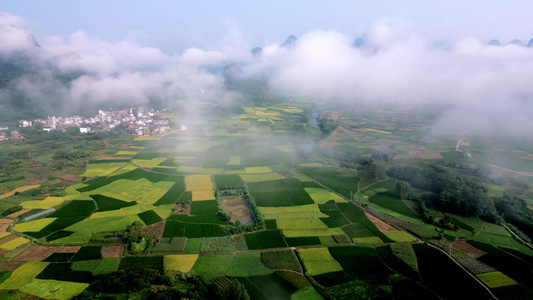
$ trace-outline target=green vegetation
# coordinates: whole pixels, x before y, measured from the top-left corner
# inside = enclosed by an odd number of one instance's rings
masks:
[[[288,247],[284,239],[279,230],[268,230],[266,231],[261,231],[256,233],[246,234],[245,237],[247,245],[250,250],[255,250],[273,248]]]
[[[286,250],[282,251],[273,251],[265,252],[261,253],[261,260],[264,265],[269,268],[275,270],[291,270],[297,272],[302,272],[301,268],[293,251],[291,250]]]

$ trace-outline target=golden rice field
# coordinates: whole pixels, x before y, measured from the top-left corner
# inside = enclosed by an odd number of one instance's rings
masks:
[[[368,129],[365,130],[369,131],[376,132],[384,134],[391,134],[392,132],[385,131],[373,129],[366,128]]]
[[[185,273],[189,272],[192,268],[196,262],[199,256],[198,254],[181,254],[177,255],[164,255],[164,270],[179,271]]]
[[[1,199],[12,196],[13,195],[17,192],[19,192],[21,193],[28,190],[39,187],[41,185],[26,185],[28,186],[19,187],[9,192],[5,193],[1,195],[0,194],[0,199]]]
[[[248,173],[252,174],[257,173],[269,173],[273,172],[269,167],[265,166],[261,166],[257,167],[245,167],[245,172]]]
[[[59,205],[65,201],[65,197],[50,197],[52,196],[48,197],[43,200],[34,200],[28,201],[21,203],[21,206],[25,209],[48,209]]]
[[[244,181],[249,183],[251,182],[255,182],[268,181],[273,180],[284,179],[285,177],[280,174],[276,173],[265,173],[261,174],[243,174],[239,176],[244,180]]]
[[[186,191],[200,191],[213,190],[214,186],[212,181],[211,180],[211,175],[196,174],[194,175],[186,175],[185,177],[185,181]]]
[[[216,199],[213,190],[209,190],[205,191],[193,191],[192,194],[192,201],[197,201],[214,200]]]
[[[21,237],[19,237],[15,239],[0,245],[0,249],[4,250],[9,251],[13,250],[22,245],[25,244],[31,240]]]
[[[19,232],[23,232],[30,231],[36,232],[41,230],[48,225],[57,219],[58,218],[44,218],[42,219],[34,220],[22,223],[20,223],[14,226],[14,230]]]

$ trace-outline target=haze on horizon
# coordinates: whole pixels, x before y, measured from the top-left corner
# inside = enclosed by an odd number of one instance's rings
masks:
[[[514,2],[513,8],[498,1],[483,2],[483,7],[473,3],[442,1],[435,2],[409,1],[404,7],[393,1],[379,1],[373,4],[333,1],[258,2],[246,3],[231,1],[218,4],[205,2],[161,2],[148,6],[135,1],[115,1],[111,4],[98,1],[38,3],[18,1],[2,5],[4,12],[0,14],[0,57],[6,59],[20,52],[30,53],[43,74],[42,78],[20,78],[14,84],[18,91],[28,97],[42,99],[61,99],[75,108],[89,102],[128,101],[135,105],[148,102],[152,98],[221,101],[230,102],[239,95],[224,89],[220,70],[227,64],[238,64],[247,75],[267,77],[272,88],[286,94],[293,93],[311,95],[327,102],[388,101],[403,104],[435,103],[454,107],[438,121],[445,126],[461,121],[462,128],[482,128],[489,131],[502,126],[519,136],[531,136],[533,105],[531,100],[533,95],[533,48],[506,43],[519,38],[526,45],[533,34],[529,16],[533,3],[524,1]],[[48,78],[46,74],[55,70],[84,74],[66,85]],[[289,34],[297,35],[298,41],[290,48],[279,46]],[[360,48],[352,47],[355,37],[364,37],[365,45]],[[261,56],[255,58],[249,51],[256,46],[264,47]],[[487,46],[490,39],[499,39],[503,46]],[[0,90],[0,98],[11,96]]]

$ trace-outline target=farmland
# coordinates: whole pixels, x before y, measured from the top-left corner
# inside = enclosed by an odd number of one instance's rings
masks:
[[[339,111],[317,106],[314,101],[296,100],[267,107],[246,107],[240,114],[221,116],[212,104],[199,108],[206,118],[186,131],[175,131],[163,136],[98,142],[92,145],[79,142],[73,144],[90,155],[64,172],[53,167],[51,153],[32,159],[19,159],[23,178],[0,183],[0,210],[5,213],[0,223],[0,294],[11,290],[45,298],[69,299],[91,289],[90,285],[98,276],[150,269],[178,278],[195,276],[210,284],[226,285],[233,280],[241,281],[252,298],[321,299],[325,292],[338,300],[350,296],[406,299],[440,297],[445,299],[479,295],[486,296],[486,288],[498,295],[533,295],[530,285],[533,253],[505,227],[514,228],[501,219],[491,223],[487,212],[491,201],[505,207],[496,197],[518,195],[513,209],[533,204],[533,193],[528,186],[532,180],[476,177],[475,161],[453,149],[457,141],[454,136],[439,140],[419,137],[422,128],[430,128],[428,115],[418,112],[379,112],[363,108]],[[321,136],[318,129],[310,127],[301,114],[309,109],[322,111],[321,116],[338,116],[339,126],[328,136]],[[465,192],[465,197],[487,199],[485,210],[476,212],[477,206],[448,208],[459,196],[455,191],[468,185],[476,188]],[[479,141],[469,141],[476,157],[487,162],[492,156],[479,150]],[[507,166],[517,165],[517,157],[530,157],[513,148],[517,154],[508,155]],[[450,184],[457,178],[461,188],[435,187],[435,182]],[[311,142],[315,143],[310,153],[303,153],[297,144]],[[385,166],[384,178],[376,178],[376,166]],[[409,193],[401,194],[400,182],[409,182]],[[463,272],[459,265],[468,270],[479,282]],[[304,130],[296,133],[294,125],[301,125]],[[466,291],[462,295],[450,286]],[[71,147],[58,142],[58,147]],[[45,179],[43,184],[30,184]],[[451,253],[451,258],[440,251]]]

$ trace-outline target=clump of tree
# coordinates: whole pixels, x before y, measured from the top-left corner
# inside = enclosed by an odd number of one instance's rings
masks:
[[[91,156],[87,153],[79,150],[73,151],[59,150],[54,154],[53,159],[56,160],[66,160],[73,161],[79,159],[85,158]]]
[[[140,270],[122,270],[110,274],[98,276],[96,280],[82,293],[75,298],[78,299],[99,299],[103,298],[118,299],[178,299],[203,299],[226,300],[234,299],[239,300],[249,300],[250,298],[243,284],[234,279],[230,280],[224,285],[217,285],[208,283],[197,277],[184,274],[173,276],[167,275],[157,270],[149,269],[144,269]]]
[[[472,216],[481,217],[491,221],[498,221],[500,217],[494,205],[493,199],[488,195],[488,188],[479,179],[462,176],[458,176],[447,171],[444,167],[436,165],[428,169],[422,169],[411,166],[396,165],[390,168],[387,173],[390,176],[408,182],[411,186],[428,191],[433,193],[434,197],[429,197],[429,204],[433,205],[442,210],[467,216]]]
[[[396,191],[402,200],[406,199],[411,195],[412,191],[411,185],[408,182],[404,181],[399,181],[396,185]]]
[[[318,126],[321,130],[323,136],[329,136],[340,124],[339,122],[325,117],[320,117],[318,120]]]
[[[123,240],[127,243],[127,248],[129,252],[133,254],[146,253],[150,253],[155,245],[156,240],[155,235],[149,235],[145,236],[143,232],[144,227],[142,223],[138,221],[134,221],[130,226],[128,226],[123,236]]]

